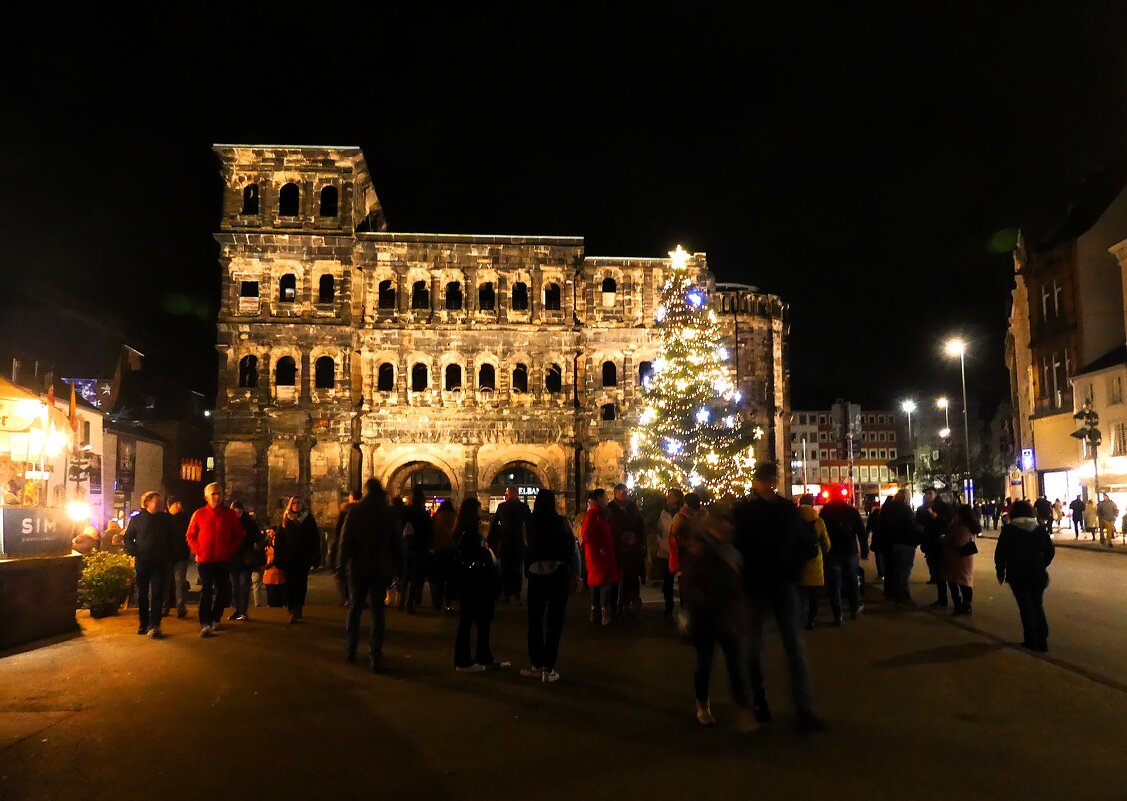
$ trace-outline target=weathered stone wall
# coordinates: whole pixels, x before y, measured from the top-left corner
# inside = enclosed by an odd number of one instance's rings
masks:
[[[485,503],[493,480],[502,470],[524,467],[561,494],[572,512],[582,503],[587,490],[623,480],[625,443],[639,397],[641,364],[656,358],[659,339],[652,323],[669,263],[667,259],[617,259],[585,257],[582,239],[573,237],[512,237],[388,233],[378,224],[355,234],[343,212],[334,231],[315,214],[281,221],[294,229],[281,232],[270,203],[280,181],[304,165],[314,172],[303,197],[328,181],[335,163],[344,199],[358,185],[374,199],[359,151],[217,147],[228,188],[219,240],[223,281],[217,347],[222,357],[215,425],[218,472],[229,493],[271,519],[289,494],[307,496],[322,526],[333,523],[341,493],[374,475],[395,493],[421,464],[445,474],[455,500],[475,494]],[[737,355],[744,406],[764,430],[760,456],[786,462],[784,422],[789,419],[785,305],[777,298],[749,291],[713,292],[713,301]],[[253,177],[265,187],[259,218],[240,216],[244,185]],[[317,360],[332,359],[332,381],[318,388]],[[363,213],[382,224],[378,201],[371,200]],[[321,297],[323,275],[332,275],[333,299]],[[693,257],[706,283],[710,280],[704,253]],[[246,359],[256,359],[257,381],[247,380]],[[248,299],[246,282],[257,282],[258,298]],[[550,370],[558,376],[558,387],[551,387]]]

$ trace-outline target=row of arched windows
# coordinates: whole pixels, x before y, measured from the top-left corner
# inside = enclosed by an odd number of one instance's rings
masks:
[[[427,281],[420,280],[412,283],[410,297],[410,308],[414,310],[429,310],[431,306],[430,287]],[[393,280],[383,280],[377,286],[377,305],[380,310],[396,310],[396,288]],[[449,311],[459,311],[464,309],[464,291],[461,283],[454,281],[446,284],[444,308]],[[512,286],[510,308],[517,311],[527,311],[530,307],[530,298],[528,285],[523,282],[518,282]],[[496,310],[497,302],[496,290],[492,282],[484,282],[478,286],[478,309],[488,311]],[[550,283],[544,287],[544,310],[557,311],[561,309],[561,289],[557,283]]]
[[[301,190],[296,182],[288,182],[279,190],[278,215],[284,217],[296,217],[300,215]],[[321,188],[319,200],[319,217],[337,217],[339,212],[339,191],[336,186],[328,185]],[[260,214],[260,190],[258,184],[252,183],[244,187],[242,195],[242,209],[240,214],[246,216]]]
[[[286,304],[296,302],[297,296],[297,279],[295,274],[287,273],[280,277],[278,283],[278,302]],[[323,274],[318,278],[317,297],[317,304],[331,304],[335,301],[336,279],[332,274]],[[260,290],[258,281],[244,280],[240,282],[240,298],[258,298]]]
[[[314,362],[314,388],[319,389],[334,389],[336,382],[336,361],[330,356],[321,356]],[[296,385],[297,373],[297,363],[292,356],[283,356],[274,364],[274,382],[276,386],[291,387]],[[238,387],[251,389],[258,388],[259,382],[258,356],[248,355],[240,359]]]

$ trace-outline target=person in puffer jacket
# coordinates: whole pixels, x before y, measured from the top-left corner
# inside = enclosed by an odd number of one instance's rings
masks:
[[[235,511],[221,504],[221,487],[217,482],[205,486],[204,494],[207,504],[192,515],[186,535],[188,546],[196,558],[201,584],[199,611],[202,638],[211,637],[218,627],[223,613],[223,597],[229,588],[228,564],[243,540],[244,532]]]
[[[1024,633],[1023,647],[1040,652],[1047,651],[1048,626],[1043,607],[1043,596],[1049,582],[1047,568],[1055,556],[1055,548],[1048,530],[1037,521],[1032,505],[1025,500],[1013,504],[1010,520],[1001,530],[995,550],[995,567],[999,583],[1008,583],[1017,603]]]

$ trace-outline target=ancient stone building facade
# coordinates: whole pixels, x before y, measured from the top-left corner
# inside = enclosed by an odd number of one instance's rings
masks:
[[[635,414],[641,378],[657,354],[659,340],[653,321],[669,259],[586,257],[582,238],[391,233],[358,148],[218,145],[225,191],[219,235],[222,293],[218,327],[219,389],[214,421],[217,470],[229,493],[270,518],[289,494],[307,496],[322,523],[333,520],[341,494],[373,475],[396,493],[415,485],[456,500],[476,494],[484,503],[510,480],[555,488],[573,512],[587,489],[623,480],[625,443]],[[765,432],[757,455],[786,464],[789,391],[786,366],[787,309],[780,299],[739,285],[714,285],[702,252],[692,256],[734,347],[734,366],[747,410]]]

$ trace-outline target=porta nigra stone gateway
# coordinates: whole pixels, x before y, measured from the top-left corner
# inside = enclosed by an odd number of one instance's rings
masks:
[[[527,494],[542,486],[555,488],[573,514],[584,503],[587,490],[622,482],[629,430],[639,411],[641,381],[661,343],[654,319],[670,259],[587,256],[581,237],[391,233],[359,147],[216,145],[225,189],[220,232],[221,300],[218,324],[219,390],[213,419],[217,473],[228,498],[239,498],[262,519],[275,518],[286,497],[306,496],[322,526],[333,524],[342,495],[373,475],[395,494],[421,486],[430,497],[479,497],[485,506],[511,483]],[[742,285],[716,284],[702,252],[692,257],[726,332],[735,375],[747,412],[763,430],[756,456],[789,467],[789,378],[787,366],[787,306],[779,298]],[[654,243],[660,253],[671,243]]]

